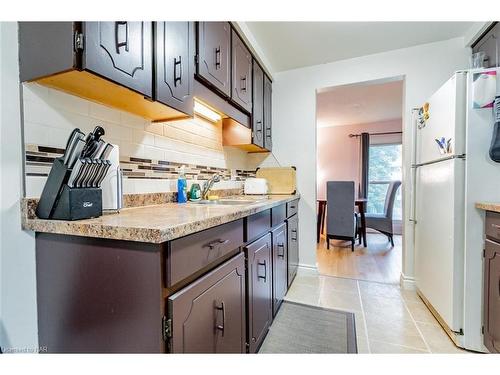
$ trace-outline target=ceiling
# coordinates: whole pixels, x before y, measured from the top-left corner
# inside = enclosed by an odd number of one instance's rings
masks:
[[[318,127],[340,126],[347,125],[370,123],[399,119],[402,117],[402,106],[403,84],[403,80],[392,80],[389,82],[371,82],[340,86],[328,89],[323,89],[317,95],[317,123]]]
[[[454,38],[462,36],[473,26],[474,22],[245,22],[269,62],[273,72],[278,72],[306,66],[314,65],[397,49]]]

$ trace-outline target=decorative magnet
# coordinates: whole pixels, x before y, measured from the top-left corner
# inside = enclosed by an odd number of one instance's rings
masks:
[[[452,152],[451,138],[447,140],[443,137],[439,138],[441,139],[435,139],[436,142],[438,146],[439,151],[441,155],[449,154],[453,153]]]
[[[418,116],[418,128],[421,129],[426,126],[426,122],[429,118],[430,117],[429,112],[429,103],[427,102],[419,109]]]

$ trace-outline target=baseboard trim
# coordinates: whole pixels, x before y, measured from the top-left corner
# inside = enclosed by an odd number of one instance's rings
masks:
[[[400,279],[400,285],[402,289],[412,290],[416,290],[416,284],[415,279],[416,278],[407,276],[402,273],[401,272]]]
[[[299,262],[298,267],[299,269],[303,269],[307,270],[314,271],[318,272],[318,268],[315,266],[308,264],[300,264]]]

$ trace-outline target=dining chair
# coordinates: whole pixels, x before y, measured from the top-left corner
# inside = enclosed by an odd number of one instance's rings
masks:
[[[327,181],[327,233],[326,238],[328,250],[330,247],[330,239],[335,239],[347,241],[351,241],[351,248],[353,252],[356,234],[356,221],[354,212],[355,200],[354,195],[355,188],[354,181]]]
[[[392,181],[389,185],[386,195],[384,207],[384,211],[382,214],[372,213],[366,213],[366,227],[371,228],[386,235],[390,242],[392,247],[394,247],[394,243],[393,236],[394,233],[393,228],[393,212],[394,204],[396,197],[397,191],[401,184],[401,181]]]

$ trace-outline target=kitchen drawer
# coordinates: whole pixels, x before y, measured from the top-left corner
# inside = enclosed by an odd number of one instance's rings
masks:
[[[260,237],[268,232],[271,228],[271,208],[253,215],[246,218],[245,242],[247,243]]]
[[[274,206],[271,210],[271,225],[273,228],[281,224],[285,221],[286,217],[286,204],[282,204],[282,205],[275,207]]]
[[[207,269],[220,263],[238,250],[243,243],[243,219],[235,221],[212,228],[178,239],[171,241],[168,248],[167,267],[166,273],[167,277],[167,287],[170,287],[192,275],[199,273]]]
[[[486,237],[495,241],[500,242],[500,213],[492,212],[487,210],[486,215],[486,227],[485,234],[486,232]]]
[[[298,212],[298,199],[287,203],[286,205],[287,211],[286,217],[289,218]]]

